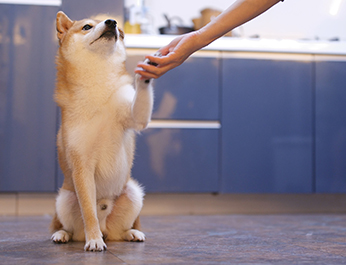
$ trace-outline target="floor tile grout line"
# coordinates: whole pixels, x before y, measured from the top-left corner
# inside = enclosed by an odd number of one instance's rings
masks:
[[[118,256],[108,249],[107,248],[107,252],[108,252],[115,257],[125,264],[129,265],[130,264],[126,262],[122,259],[118,257]]]

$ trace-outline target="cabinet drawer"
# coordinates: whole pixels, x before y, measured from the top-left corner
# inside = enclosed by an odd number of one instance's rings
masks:
[[[137,146],[133,170],[133,177],[143,184],[147,192],[217,192],[219,183],[218,164],[219,159],[218,148],[219,130],[215,129],[161,129],[146,129],[137,139]]]

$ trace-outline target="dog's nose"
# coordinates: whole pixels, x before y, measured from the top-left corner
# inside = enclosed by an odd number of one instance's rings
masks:
[[[114,28],[115,26],[116,28],[117,22],[116,21],[112,19],[109,19],[105,21],[106,26]]]

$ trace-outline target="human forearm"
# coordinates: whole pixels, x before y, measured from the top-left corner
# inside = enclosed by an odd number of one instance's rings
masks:
[[[198,34],[199,38],[197,43],[196,41],[196,51],[206,46],[215,40],[219,38],[228,32],[252,19],[256,17],[280,1],[281,0],[238,0],[216,18],[204,27],[199,30]]]

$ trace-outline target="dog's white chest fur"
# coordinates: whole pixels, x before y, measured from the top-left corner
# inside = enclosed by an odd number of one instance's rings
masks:
[[[134,133],[133,129],[128,129],[124,127],[124,121],[131,119],[129,106],[133,100],[134,96],[134,91],[131,85],[126,85],[113,92],[110,96],[107,101],[98,106],[94,100],[92,107],[86,110],[88,118],[82,119],[83,113],[79,113],[80,117],[76,117],[77,121],[70,127],[66,129],[67,139],[67,145],[75,150],[82,156],[89,161],[87,163],[95,168],[95,175],[96,193],[97,199],[114,196],[119,196],[128,178],[132,164],[133,151],[134,147]]]

